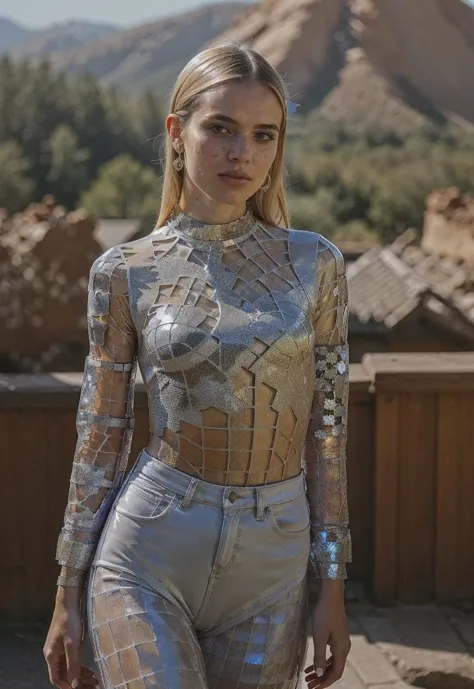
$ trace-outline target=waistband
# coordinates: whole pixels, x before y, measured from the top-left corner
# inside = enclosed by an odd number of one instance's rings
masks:
[[[243,487],[237,486],[223,486],[207,482],[184,473],[164,463],[149,454],[143,449],[140,453],[130,473],[140,473],[164,487],[182,497],[181,506],[186,507],[193,501],[214,505],[223,506],[228,508],[232,506],[238,509],[257,506],[258,513],[266,506],[280,504],[294,500],[305,495],[305,480],[303,471],[296,477],[267,485]]]

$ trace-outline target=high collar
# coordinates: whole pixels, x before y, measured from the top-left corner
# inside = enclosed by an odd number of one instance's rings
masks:
[[[253,213],[250,209],[241,217],[231,222],[219,224],[210,224],[199,221],[186,215],[176,207],[167,222],[172,231],[185,236],[189,238],[205,242],[225,242],[239,238],[243,238],[253,230],[257,222]]]

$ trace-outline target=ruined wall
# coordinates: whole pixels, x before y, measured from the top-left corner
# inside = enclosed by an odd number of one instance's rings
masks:
[[[462,195],[459,189],[454,187],[449,189],[435,191],[428,197],[427,202],[423,230],[422,247],[426,252],[442,256],[446,256],[457,260],[468,261],[474,265],[474,198]]]
[[[3,213],[0,217],[0,371],[47,371],[82,370],[87,349],[86,310],[86,297],[90,265],[103,250],[93,236],[95,221],[83,211],[68,212],[57,205],[52,197],[46,197],[42,203],[30,206],[24,213],[9,217]]]

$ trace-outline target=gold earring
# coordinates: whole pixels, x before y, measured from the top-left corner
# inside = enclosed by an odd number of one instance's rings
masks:
[[[182,170],[184,166],[184,160],[181,148],[180,150],[177,151],[178,155],[173,162],[173,165],[176,171],[178,171],[178,172]]]
[[[268,174],[263,185],[260,188],[261,191],[266,192],[270,188],[271,184],[271,178],[270,174]]]

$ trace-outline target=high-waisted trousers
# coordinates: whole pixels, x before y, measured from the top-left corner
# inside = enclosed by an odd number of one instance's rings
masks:
[[[198,480],[164,464],[143,450],[123,483],[105,523],[88,578],[84,599],[86,639],[94,654],[94,668],[103,689],[294,689],[297,685],[306,651],[308,610],[306,573],[308,564],[310,519],[303,476],[260,487],[227,487]]]

